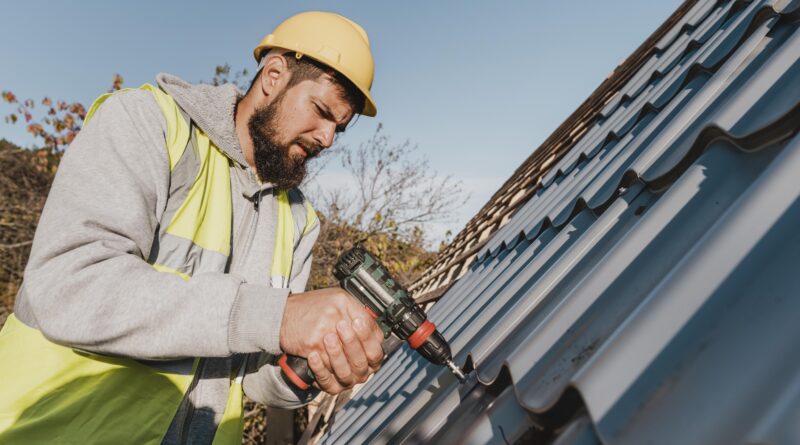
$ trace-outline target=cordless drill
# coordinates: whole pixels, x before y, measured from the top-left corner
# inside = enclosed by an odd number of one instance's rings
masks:
[[[342,288],[359,300],[373,317],[383,332],[385,338],[393,333],[399,338],[408,342],[410,347],[418,352],[429,361],[438,365],[446,365],[457,378],[463,383],[465,379],[464,373],[453,361],[450,347],[433,323],[428,320],[421,306],[408,296],[408,292],[393,278],[376,257],[359,245],[341,254],[334,268],[334,275],[339,281]],[[277,361],[282,369],[282,375],[286,381],[302,390],[308,389],[315,379],[305,358],[285,354]]]

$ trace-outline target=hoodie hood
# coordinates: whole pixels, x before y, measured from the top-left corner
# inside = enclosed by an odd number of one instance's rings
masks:
[[[161,73],[156,76],[157,84],[173,98],[177,103],[220,149],[229,157],[245,168],[249,168],[240,145],[235,129],[234,118],[235,106],[241,94],[236,86],[229,84],[218,86],[202,84],[191,84],[173,75]]]

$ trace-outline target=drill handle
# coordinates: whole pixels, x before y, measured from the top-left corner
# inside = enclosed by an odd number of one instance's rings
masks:
[[[278,361],[281,371],[282,376],[287,383],[303,391],[308,390],[315,381],[315,377],[313,372],[310,368],[306,359],[302,357],[287,354],[283,354]]]
[[[287,383],[303,391],[308,390],[315,380],[315,376],[308,364],[307,359],[297,356],[287,354],[283,354],[278,361],[278,365],[282,368],[282,376]],[[385,323],[381,323],[374,311],[368,305],[364,305],[366,310],[378,323],[384,333],[384,337],[388,337],[390,329]]]

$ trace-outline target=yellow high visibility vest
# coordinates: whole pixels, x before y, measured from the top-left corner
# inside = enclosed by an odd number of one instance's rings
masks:
[[[12,313],[0,333],[0,443],[119,443],[156,444],[162,441],[195,375],[199,359],[195,359],[191,372],[180,373],[167,371],[133,359],[102,356],[55,344],[46,339],[41,332],[22,323]],[[199,128],[192,130],[174,100],[160,89],[150,84],[139,87],[152,93],[167,122],[166,142],[172,177],[180,169],[188,169],[182,177],[195,178],[183,201],[170,198],[158,236],[160,246],[157,257],[148,260],[159,272],[176,274],[187,280],[197,271],[224,271],[230,254],[232,209],[229,166],[231,162]],[[283,191],[278,193],[278,223],[272,270],[268,272],[273,287],[288,287],[292,263],[295,227],[288,193]],[[246,363],[242,363],[232,376],[228,402],[213,444],[240,444],[242,436],[243,389],[242,384]],[[313,208],[305,201],[306,220],[303,235],[309,230],[316,218]],[[110,94],[98,97],[87,114],[86,123]]]

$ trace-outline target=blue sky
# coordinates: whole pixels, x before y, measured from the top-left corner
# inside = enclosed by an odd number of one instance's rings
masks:
[[[0,30],[0,49],[5,67],[0,72],[0,90],[12,90],[19,98],[41,99],[44,95],[87,104],[109,87],[114,73],[122,74],[128,87],[152,81],[157,72],[170,72],[190,81],[210,80],[216,65],[228,62],[234,69],[253,68],[252,48],[284,18],[307,9],[340,12],[362,25],[368,31],[377,67],[372,93],[379,109],[376,119],[362,118],[339,141],[355,146],[369,136],[379,121],[397,143],[409,138],[429,160],[434,170],[462,181],[472,197],[453,220],[432,228],[432,236],[439,238],[447,228],[456,233],[543,140],[630,54],[681,4],[678,0],[534,1],[404,1],[227,1],[87,1],[77,2],[29,0],[4,4],[4,23]],[[0,122],[0,136],[29,147],[33,142],[20,125],[10,126]],[[330,165],[319,179],[322,186],[336,183],[341,174],[336,165]],[[2,104],[0,110],[3,116],[12,109]]]

